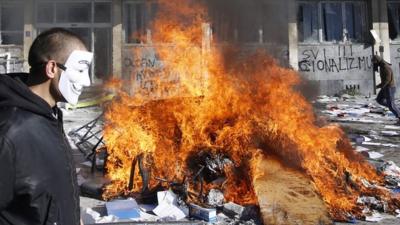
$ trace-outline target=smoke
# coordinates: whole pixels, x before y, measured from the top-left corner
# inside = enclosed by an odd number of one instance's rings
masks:
[[[271,56],[277,60],[281,66],[289,67],[288,50],[289,52],[288,41],[289,36],[288,29],[288,12],[289,8],[287,0],[206,0],[213,31],[214,39],[216,43],[227,42],[231,44],[231,47],[226,47],[222,49],[225,67],[229,67],[242,58],[260,50],[265,51]],[[304,95],[305,98],[310,101],[315,100],[319,93],[318,83],[307,80],[303,80],[295,88]]]

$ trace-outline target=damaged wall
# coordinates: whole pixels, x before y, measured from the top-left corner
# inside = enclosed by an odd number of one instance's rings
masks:
[[[330,95],[349,91],[352,93],[358,93],[366,95],[374,94],[376,84],[380,82],[378,73],[374,75],[372,70],[370,60],[372,55],[380,49],[384,51],[379,53],[388,61],[390,61],[390,56],[388,44],[387,13],[386,1],[366,0],[364,1],[339,1],[335,2],[317,1],[294,1],[298,3],[293,7],[296,14],[296,19],[291,21],[296,21],[295,27],[292,27],[291,38],[298,44],[292,44],[289,51],[297,53],[291,60],[291,65],[298,63],[292,67],[297,68],[304,78],[309,80],[317,84],[321,94],[326,94]],[[368,32],[373,28],[383,42],[375,44],[371,34]]]
[[[24,64],[23,55],[23,50],[22,46],[1,46],[0,49],[0,74],[7,73],[18,72],[22,72],[23,70],[23,62]]]
[[[210,28],[212,32],[211,36],[205,38],[203,33],[203,40],[209,41],[213,40],[217,48],[228,49],[232,47],[240,49],[240,54],[247,55],[253,54],[257,51],[264,50],[279,61],[282,66],[289,66],[288,53],[288,29],[286,1],[268,0],[209,0],[205,1],[209,15]],[[123,18],[125,30],[125,43],[122,52],[122,77],[129,80],[133,88],[133,93],[137,89],[158,90],[154,82],[156,74],[154,71],[160,69],[162,65],[155,52],[153,46],[159,47],[163,43],[153,43],[151,25],[151,21],[154,17],[156,8],[153,4],[147,4],[136,2],[126,2],[124,9],[125,14]],[[175,81],[176,74],[171,74],[171,82]],[[132,34],[132,29],[138,31]]]
[[[394,33],[400,33],[396,28],[400,26],[391,24],[389,17],[394,21],[399,21],[399,15],[395,14],[394,6],[399,5],[400,1],[370,0],[328,1],[284,0],[195,0],[204,2],[209,9],[211,28],[213,32],[212,38],[222,49],[228,45],[240,47],[244,54],[250,54],[260,49],[264,49],[279,61],[281,65],[290,67],[300,72],[309,83],[316,83],[321,94],[334,94],[342,91],[349,87],[355,87],[360,93],[367,94],[374,92],[373,75],[372,71],[369,67],[365,68],[362,63],[382,46],[384,50],[382,54],[387,61],[392,61],[397,81],[400,86],[399,76],[400,70],[398,49],[400,42],[397,36],[393,37]],[[156,1],[151,2],[151,7],[145,7],[147,1],[127,0],[99,1],[87,0],[95,6],[107,5],[106,9],[113,11],[108,14],[113,19],[107,19],[107,23],[79,24],[87,26],[85,32],[91,37],[88,31],[93,30],[94,39],[99,41],[98,36],[105,37],[101,44],[92,41],[93,49],[97,51],[104,50],[100,55],[107,55],[106,60],[97,60],[99,65],[112,64],[111,68],[99,67],[101,71],[106,71],[100,79],[107,79],[109,73],[116,77],[129,77],[137,59],[132,50],[153,44],[135,38],[135,30],[139,30],[144,39],[151,40],[152,32],[149,28],[153,13],[156,8]],[[2,20],[2,34],[17,34],[21,36],[17,40],[23,40],[23,44],[1,45],[0,50],[13,52],[11,57],[16,63],[11,70],[18,71],[22,70],[17,62],[26,57],[31,42],[40,31],[48,27],[60,25],[56,23],[41,23],[36,17],[43,14],[38,4],[46,5],[61,2],[78,2],[73,0],[61,1],[30,0],[24,1],[0,1],[0,5],[5,7],[6,12],[10,13],[14,3],[19,7],[24,6],[25,16],[23,23],[17,31],[5,30],[9,24],[6,20]],[[322,11],[316,11],[308,6],[302,9],[301,18],[299,8],[301,4],[305,5],[314,4],[321,9],[325,7],[326,11],[330,13],[330,20],[325,21],[332,29],[323,29]],[[335,27],[335,12],[347,12],[346,16],[342,15],[342,26],[348,26],[346,30]],[[374,44],[368,30],[375,29],[382,42]],[[352,52],[346,51],[346,55],[338,49],[343,46],[352,48]],[[348,24],[362,24],[362,30],[358,30]],[[67,25],[77,30],[82,29],[74,27],[77,23],[72,23]],[[99,28],[102,32],[107,30],[107,35],[97,34]],[[358,40],[359,33],[364,34],[364,39]],[[306,21],[312,22],[310,26],[303,26]],[[379,76],[375,73],[375,78],[379,84]],[[366,17],[365,21],[356,19],[360,17]],[[354,21],[347,21],[349,17],[354,17]],[[17,53],[23,47],[24,54]],[[341,60],[347,61],[345,68]],[[341,4],[341,10],[334,4]],[[304,20],[306,13],[310,16]],[[322,6],[329,3],[334,5]],[[349,7],[352,11],[346,11]],[[94,13],[94,17],[99,14]],[[302,32],[306,31],[306,36]]]
[[[324,45],[320,46],[316,45],[299,45],[298,51],[299,53],[299,65],[298,63],[299,71],[306,79],[318,81],[319,83],[320,92],[324,94],[333,95],[343,90],[348,90],[352,89],[360,93],[367,95],[372,94],[373,89],[372,68],[371,57],[372,59],[372,46],[367,46],[360,44],[351,44],[349,45]]]

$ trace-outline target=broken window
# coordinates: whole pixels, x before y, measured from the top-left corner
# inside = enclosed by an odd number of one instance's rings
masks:
[[[400,21],[399,23],[400,17],[400,2],[398,1],[388,1],[388,6],[387,4],[388,12],[388,18],[389,32],[389,36],[391,40],[400,40]]]
[[[365,39],[367,28],[367,12],[366,1],[360,1],[300,1],[298,5],[298,28],[299,32],[298,36],[300,42],[315,42],[319,41],[326,42],[344,42],[348,41],[357,42],[361,42]]]
[[[299,41],[302,42],[311,42],[318,41],[318,5],[314,2],[312,3],[299,3],[298,14],[298,28],[300,32],[299,33]]]
[[[347,2],[349,3],[345,3],[345,19],[344,17],[345,25],[345,31],[344,35],[347,40],[356,41],[363,41],[367,31],[366,15],[367,7],[366,9],[366,4],[362,2]]]
[[[18,45],[22,45],[23,41],[24,17],[24,8],[22,2],[2,2],[0,6],[0,21],[1,19],[0,28],[0,44],[4,45],[13,44]]]
[[[324,41],[336,41],[334,42],[341,41],[343,38],[343,29],[342,12],[341,3],[322,3],[322,17],[323,37]]]
[[[154,17],[156,9],[156,3],[146,2],[142,2],[129,2],[125,3],[123,15],[124,15],[124,21],[125,39],[126,43],[142,43],[146,41],[150,34],[150,22]]]

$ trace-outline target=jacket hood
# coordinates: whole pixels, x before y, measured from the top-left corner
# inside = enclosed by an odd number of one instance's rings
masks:
[[[47,117],[55,119],[52,115],[53,111],[49,104],[43,99],[32,92],[25,83],[29,74],[25,73],[17,73],[13,74],[0,74],[0,107],[16,107]]]

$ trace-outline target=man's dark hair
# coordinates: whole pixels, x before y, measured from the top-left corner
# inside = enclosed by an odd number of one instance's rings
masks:
[[[64,64],[74,47],[78,45],[85,46],[84,41],[76,34],[68,30],[61,28],[52,28],[38,35],[34,41],[29,51],[28,62],[31,67],[31,73],[37,69],[46,62],[50,60],[54,60],[59,63]]]

